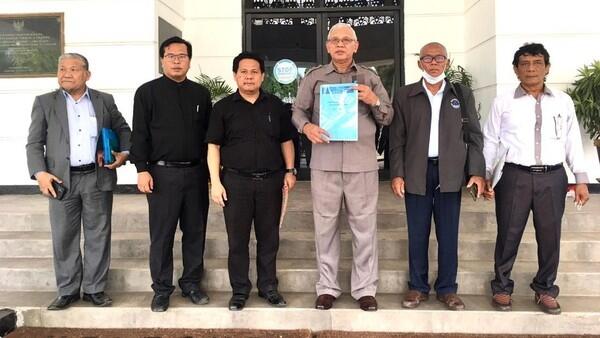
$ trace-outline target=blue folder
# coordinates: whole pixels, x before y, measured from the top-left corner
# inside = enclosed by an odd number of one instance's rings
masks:
[[[108,128],[102,128],[101,132],[102,140],[103,151],[104,161],[105,164],[112,164],[115,160],[114,155],[113,157],[112,151],[119,152],[119,140],[116,134],[112,129]]]

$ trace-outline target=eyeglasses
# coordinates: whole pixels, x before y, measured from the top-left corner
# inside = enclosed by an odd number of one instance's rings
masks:
[[[532,66],[535,68],[541,68],[545,67],[545,62],[542,60],[534,60],[533,62],[521,61],[519,61],[518,66],[524,68],[531,66]]]
[[[443,55],[430,56],[428,55],[420,58],[420,61],[424,63],[431,63],[434,59],[436,62],[437,63],[442,63],[446,61],[447,57]]]
[[[172,54],[167,54],[163,56],[166,59],[170,62],[179,61],[183,61],[187,60],[188,56],[187,54],[176,54],[178,55]]]
[[[338,45],[340,42],[343,43],[344,46],[347,46],[353,42],[357,40],[348,38],[339,39],[337,38],[327,39],[328,42],[334,45]]]

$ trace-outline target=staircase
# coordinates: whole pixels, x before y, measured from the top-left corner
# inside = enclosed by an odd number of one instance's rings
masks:
[[[115,301],[110,308],[97,308],[80,301],[66,311],[47,311],[46,307],[56,295],[47,200],[40,196],[16,195],[0,195],[0,308],[6,307],[18,310],[20,326],[115,328],[240,328],[283,329],[306,328],[316,331],[329,330],[411,332],[445,332],[515,334],[600,334],[600,198],[595,194],[583,210],[578,211],[568,202],[563,225],[560,266],[557,283],[562,290],[559,299],[564,313],[558,316],[544,314],[535,306],[529,284],[537,269],[535,234],[531,223],[527,227],[513,272],[513,278],[516,284],[512,312],[497,312],[491,307],[489,283],[493,276],[493,256],[496,228],[493,203],[463,198],[460,229],[458,282],[459,292],[466,304],[467,310],[459,312],[449,311],[433,297],[414,311],[401,308],[401,294],[406,291],[408,274],[406,221],[403,201],[392,197],[388,182],[380,182],[378,225],[380,281],[378,291],[379,311],[365,313],[349,295],[351,252],[351,236],[346,222],[342,221],[342,256],[340,282],[345,292],[330,311],[314,310],[315,286],[318,275],[316,267],[310,186],[308,182],[300,182],[290,196],[287,216],[282,229],[278,265],[280,290],[288,301],[288,307],[281,309],[271,308],[253,292],[244,311],[232,312],[226,308],[230,293],[227,269],[227,239],[221,210],[211,203],[205,256],[206,271],[203,286],[211,297],[210,305],[195,306],[176,291],[171,298],[171,306],[166,313],[152,313],[149,308],[152,294],[148,262],[149,236],[146,198],[141,195],[115,195],[113,215],[112,258],[107,291]],[[435,279],[437,242],[432,236],[430,250],[431,279]],[[175,248],[175,280],[181,272],[180,234],[178,233]],[[256,281],[254,262],[251,260],[251,280]],[[256,250],[252,242],[251,253]]]

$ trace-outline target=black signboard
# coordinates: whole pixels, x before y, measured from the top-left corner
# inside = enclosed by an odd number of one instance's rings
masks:
[[[22,14],[0,15],[0,77],[35,77],[56,76],[58,57],[64,52],[64,18],[63,13],[45,13],[43,14]]]

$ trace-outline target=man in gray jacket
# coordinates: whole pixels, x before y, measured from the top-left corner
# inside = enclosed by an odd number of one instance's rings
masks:
[[[339,23],[331,28],[328,35],[327,48],[332,60],[329,64],[317,67],[309,71],[301,82],[293,109],[293,122],[300,132],[305,134],[312,143],[312,156],[310,161],[312,194],[319,279],[316,286],[318,297],[314,306],[318,309],[330,309],[341,291],[337,278],[340,250],[338,220],[342,202],[344,203],[349,225],[353,235],[353,261],[351,279],[351,294],[359,303],[360,308],[366,311],[378,310],[375,296],[378,279],[378,259],[376,225],[378,190],[378,167],[376,158],[375,139],[376,124],[387,125],[391,122],[393,112],[388,95],[379,77],[372,69],[355,64],[353,57],[359,46],[356,34],[349,24]],[[328,141],[328,132],[320,127],[320,85],[327,84],[352,83],[357,83],[354,89],[358,91],[358,141]]]
[[[110,306],[113,300],[104,293],[109,268],[112,201],[112,193],[117,181],[116,168],[124,164],[128,156],[130,128],[117,108],[111,95],[88,88],[86,84],[91,75],[87,59],[78,53],[66,53],[59,58],[57,77],[60,89],[35,98],[26,149],[30,178],[37,180],[41,193],[49,198],[49,210],[53,244],[54,266],[59,296],[48,306],[48,310],[63,310],[80,298],[80,288],[83,288],[83,300],[98,306]],[[113,129],[120,141],[120,152],[113,152],[115,160],[112,164],[104,163],[101,142],[101,128]],[[82,220],[85,240],[83,263],[80,250],[80,241]],[[62,184],[67,190],[63,197],[59,192],[57,183]]]
[[[392,190],[397,197],[405,197],[408,229],[410,282],[402,306],[408,308],[414,308],[427,299],[430,288],[428,280],[428,249],[432,214],[435,221],[438,244],[438,277],[434,286],[438,299],[452,310],[464,309],[464,304],[456,294],[458,286],[456,282],[458,260],[457,256],[458,230],[462,184],[468,179],[467,188],[476,185],[476,197],[483,193],[484,186],[485,162],[482,152],[483,140],[472,93],[467,87],[445,80],[444,72],[448,66],[447,48],[436,42],[431,42],[421,48],[418,66],[423,72],[423,78],[415,83],[399,88],[394,96],[394,118],[390,128],[390,171]],[[462,121],[462,110],[466,110],[468,119]]]

